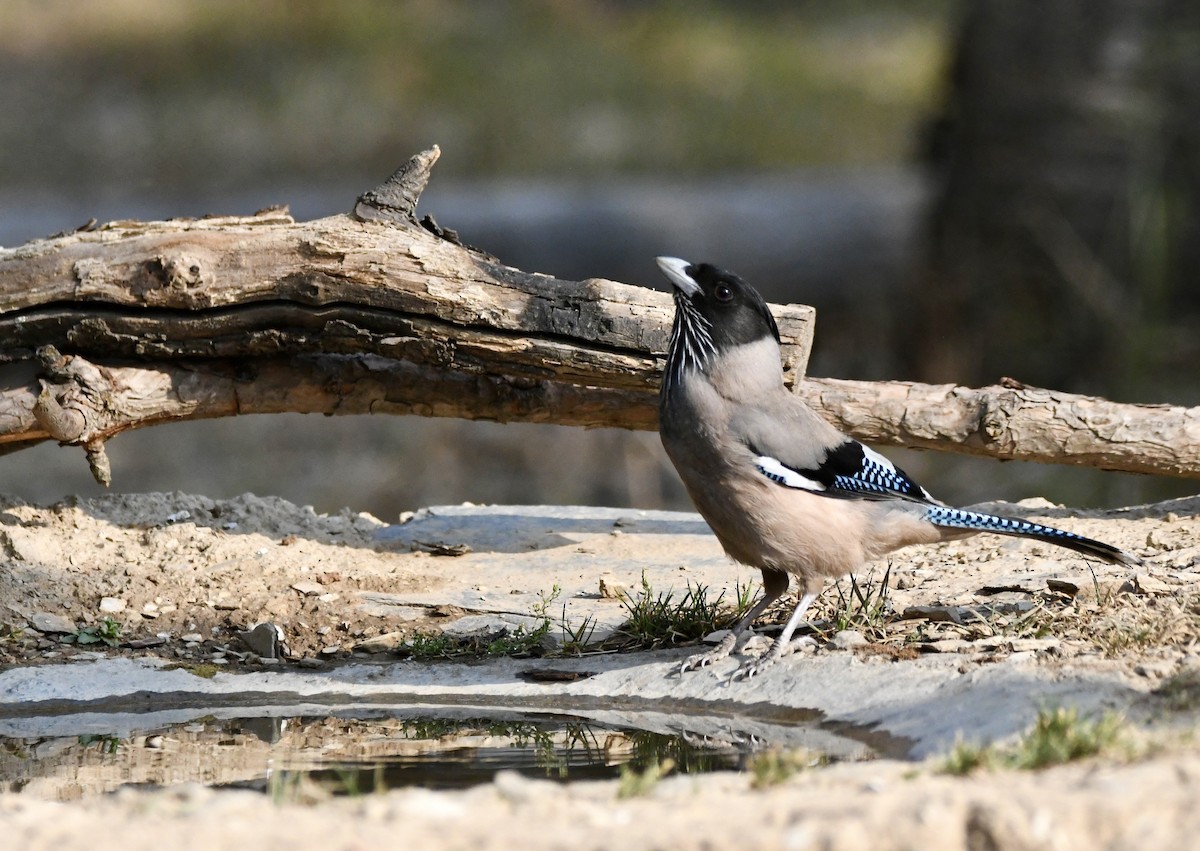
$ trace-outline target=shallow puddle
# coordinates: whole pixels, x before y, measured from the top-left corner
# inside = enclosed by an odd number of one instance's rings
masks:
[[[564,782],[615,777],[656,766],[680,773],[743,769],[756,752],[778,745],[796,747],[785,734],[776,742],[726,723],[724,731],[700,724],[701,732],[638,728],[573,716],[512,713],[484,716],[465,711],[415,714],[410,710],[371,710],[290,717],[200,717],[151,729],[129,728],[124,717],[106,733],[103,715],[87,717],[76,735],[0,736],[0,790],[55,800],[72,800],[132,786],[169,786],[186,783],[255,789],[282,800],[313,795],[360,794],[410,786],[438,789],[461,788],[491,781],[498,770],[510,769],[527,776]],[[816,763],[842,759],[870,758],[866,748],[831,753],[805,748],[804,759]]]

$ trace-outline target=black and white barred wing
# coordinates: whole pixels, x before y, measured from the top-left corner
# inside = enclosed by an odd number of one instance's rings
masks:
[[[788,463],[786,451],[772,451],[768,448],[751,445],[755,469],[763,476],[781,486],[805,490],[831,497],[869,499],[901,499],[922,502],[934,502],[926,490],[884,456],[854,440],[848,439],[827,450],[816,464]]]

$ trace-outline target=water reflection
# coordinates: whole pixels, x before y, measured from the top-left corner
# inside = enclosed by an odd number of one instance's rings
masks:
[[[497,771],[508,769],[529,777],[565,782],[609,778],[669,765],[675,774],[744,769],[753,752],[769,744],[756,737],[732,733],[727,737],[607,726],[585,718],[512,714],[498,717],[403,716],[376,713],[352,717],[343,715],[217,719],[209,717],[120,737],[98,734],[36,739],[0,738],[0,789],[55,800],[74,800],[131,786],[162,787],[185,783],[260,790],[277,798],[295,797],[300,789],[328,794],[361,794],[410,786],[438,789],[464,788],[491,781]],[[826,762],[827,756],[811,754],[811,762]]]

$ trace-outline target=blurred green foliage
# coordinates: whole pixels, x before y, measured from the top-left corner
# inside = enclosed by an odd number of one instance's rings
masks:
[[[298,173],[311,176],[388,172],[407,155],[436,141],[449,154],[438,169],[444,174],[587,176],[617,171],[690,172],[819,164],[864,164],[902,161],[911,154],[914,123],[933,107],[947,50],[953,0],[854,3],[616,2],[612,0],[438,0],[317,2],[213,0],[115,0],[93,4],[9,0],[0,9],[0,103],[23,120],[0,124],[0,185],[63,179],[86,182],[152,176],[161,185],[238,185],[248,177],[264,181]]]

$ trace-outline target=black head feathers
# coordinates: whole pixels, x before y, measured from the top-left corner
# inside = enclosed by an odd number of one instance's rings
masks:
[[[780,339],[778,327],[765,301],[755,289],[736,275],[709,264],[692,264],[677,258],[659,257],[657,263],[674,286],[677,305],[682,299],[692,310],[686,310],[680,304],[680,312],[695,319],[697,316],[706,322],[713,347],[719,350],[756,341],[769,335],[778,343]]]

